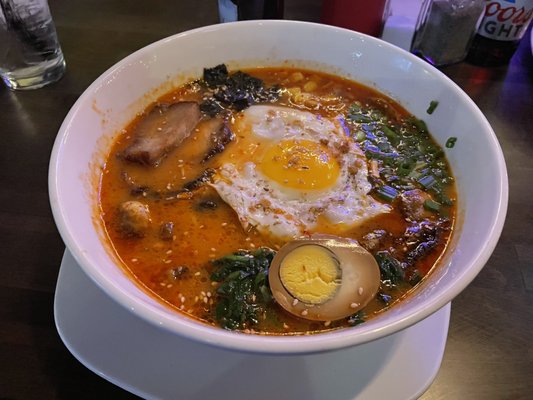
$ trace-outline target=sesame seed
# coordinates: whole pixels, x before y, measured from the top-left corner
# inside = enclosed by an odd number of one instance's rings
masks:
[[[199,228],[199,229],[203,229],[205,226],[204,225],[200,225]]]
[[[163,128],[159,127],[158,126],[157,131],[162,131],[162,129]]]
[[[256,296],[254,293],[251,298],[252,302],[255,302],[256,300]]]
[[[163,286],[167,285],[163,282],[160,282],[161,287],[162,286]]]
[[[359,295],[362,295],[364,290],[363,287],[359,287],[358,292]]]
[[[325,327],[328,327],[331,323],[331,321],[325,321],[324,324]]]
[[[220,225],[224,227],[227,226],[227,222],[224,222]]]
[[[170,288],[174,285],[170,284],[169,284],[165,287]]]
[[[284,329],[288,329],[290,327],[285,323],[283,323],[283,327]]]
[[[180,300],[182,304],[183,303],[187,300],[186,299],[185,296],[181,296]]]
[[[292,303],[293,306],[296,306],[298,304],[299,300],[295,298]]]
[[[252,243],[250,243],[250,247],[252,248],[256,248],[256,245]]]
[[[308,310],[306,309],[302,311],[301,314],[303,316],[307,316],[308,314]]]
[[[190,233],[188,231],[184,231],[183,234],[185,236],[186,236]]]
[[[207,294],[203,291],[200,292],[200,293],[202,297],[205,297],[206,295]]]
[[[206,305],[208,302],[208,298],[206,297],[204,297],[203,300]]]
[[[216,248],[212,248],[210,249],[212,252],[216,252]]]
[[[244,240],[248,242],[252,240],[250,239],[252,238],[248,237]]]
[[[168,255],[172,254],[173,251],[171,250],[169,250],[165,253]]]
[[[185,306],[184,305],[180,305],[179,308],[180,310],[184,310]]]
[[[359,303],[351,303],[350,306],[352,308],[357,308],[359,305]]]
[[[199,299],[199,297],[197,296],[195,296],[194,301],[194,303],[197,303]]]
[[[209,290],[206,294],[207,297],[211,297],[212,295],[210,291]]]
[[[169,264],[173,261],[171,260],[164,260],[162,261],[166,264]]]
[[[183,163],[185,161],[181,159],[178,160],[179,163]]]
[[[212,283],[211,281],[211,286],[215,287],[218,286],[218,282],[213,281]]]
[[[199,271],[194,274],[196,276],[200,276],[201,274]]]
[[[137,258],[133,258],[132,257],[131,262],[136,262],[139,260]]]

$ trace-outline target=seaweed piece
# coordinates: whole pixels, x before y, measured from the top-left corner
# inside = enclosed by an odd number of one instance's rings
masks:
[[[223,85],[226,81],[228,77],[228,72],[227,68],[225,64],[220,64],[216,66],[211,68],[204,68],[203,73],[203,79],[209,88],[214,88],[218,86]]]
[[[271,102],[277,100],[281,94],[281,89],[277,86],[265,87],[262,80],[241,71],[229,74],[227,68],[223,63],[215,67],[204,69],[203,80],[206,86],[212,90],[212,95],[206,97],[200,105],[200,109],[205,113],[211,117],[215,116],[227,108],[240,111],[256,103],[263,102]]]

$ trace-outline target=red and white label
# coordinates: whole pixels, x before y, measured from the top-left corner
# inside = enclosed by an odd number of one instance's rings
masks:
[[[515,41],[520,39],[524,34],[533,16],[533,0],[486,0],[486,4],[483,18],[478,29],[477,33],[485,37],[502,41]]]

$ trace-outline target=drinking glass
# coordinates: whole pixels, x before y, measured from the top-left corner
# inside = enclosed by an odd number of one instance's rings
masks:
[[[65,69],[65,62],[48,5],[47,0],[0,0],[0,77],[9,88],[19,90],[39,88],[56,81],[63,76]]]

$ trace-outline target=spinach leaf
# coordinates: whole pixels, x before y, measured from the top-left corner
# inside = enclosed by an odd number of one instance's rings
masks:
[[[404,276],[405,276],[402,264],[387,251],[380,251],[375,254],[376,260],[379,266],[381,274],[381,280],[384,284],[389,285],[396,285],[404,280]]]
[[[261,315],[265,312],[267,307],[272,300],[272,296],[268,282],[268,271],[275,253],[272,249],[262,248],[254,252],[240,251],[213,261],[215,269],[211,276],[211,280],[221,283],[217,290],[218,302],[215,311],[215,318],[222,327],[229,330],[244,329],[251,327],[257,324]]]

